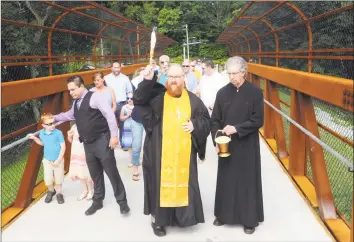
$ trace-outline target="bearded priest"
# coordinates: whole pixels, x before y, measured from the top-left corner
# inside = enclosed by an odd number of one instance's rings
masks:
[[[204,216],[198,180],[197,161],[197,154],[201,160],[205,159],[206,140],[210,133],[210,116],[202,101],[194,94],[186,90],[185,85],[186,76],[181,66],[173,63],[167,73],[166,88],[157,82],[157,76],[150,66],[146,66],[144,79],[138,86],[133,99],[136,110],[141,119],[146,132],[142,167],[144,178],[144,215],[151,215],[152,220],[151,224],[155,235],[160,236],[166,235],[165,226],[174,226],[185,227],[195,225],[199,223],[204,223]]]

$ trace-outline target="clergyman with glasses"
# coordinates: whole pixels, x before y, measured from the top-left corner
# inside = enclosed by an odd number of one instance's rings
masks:
[[[199,98],[194,94],[185,89],[185,76],[182,66],[177,64],[172,64],[167,73],[166,89],[160,83],[156,83],[157,77],[151,66],[146,67],[144,79],[134,94],[134,100],[135,107],[140,106],[141,113],[146,134],[142,167],[144,175],[144,215],[151,215],[153,232],[158,236],[166,235],[165,227],[175,225],[183,227],[204,223],[204,215],[198,180],[197,163],[197,155],[203,161],[205,157],[206,142],[210,132],[210,117],[207,109]]]
[[[219,157],[214,214],[215,215],[214,226],[220,226],[226,224],[239,224],[244,226],[244,232],[247,234],[252,234],[257,226],[264,220],[261,174],[261,160],[258,130],[263,126],[264,118],[264,107],[262,90],[257,86],[244,79],[247,73],[247,63],[243,58],[236,56],[228,59],[226,64],[227,72],[231,82],[219,90],[217,94],[213,111],[211,116],[212,122],[211,129],[212,137],[215,137],[216,131],[221,130],[225,134],[231,137],[231,141],[228,145],[228,150],[231,155],[227,157]],[[218,145],[213,140],[217,153],[219,153]]]

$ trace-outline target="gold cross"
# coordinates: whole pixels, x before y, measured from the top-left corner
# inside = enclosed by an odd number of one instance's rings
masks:
[[[178,118],[179,120],[180,118],[180,114],[181,116],[179,109],[178,109],[176,113]]]

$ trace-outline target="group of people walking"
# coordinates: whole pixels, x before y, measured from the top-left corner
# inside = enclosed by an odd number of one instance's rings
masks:
[[[73,153],[69,173],[75,170],[80,173],[73,164],[81,164],[84,156],[94,187],[92,196],[92,184],[86,173],[83,183],[86,188],[80,198],[92,198],[92,205],[85,213],[90,216],[103,207],[105,192],[103,172],[107,174],[113,188],[115,197],[122,214],[127,214],[130,210],[124,185],[118,171],[114,154],[114,149],[120,142],[123,149],[132,150],[133,180],[139,180],[139,173],[141,142],[145,130],[142,167],[144,182],[144,214],[151,215],[151,226],[156,236],[166,236],[165,226],[176,226],[185,227],[204,222],[204,214],[198,179],[198,160],[204,160],[206,155],[206,144],[209,136],[215,137],[216,132],[221,132],[231,137],[229,145],[230,157],[219,157],[214,211],[215,219],[213,225],[218,226],[225,224],[240,224],[244,226],[244,233],[252,234],[259,223],[264,220],[261,178],[260,153],[258,130],[263,126],[263,95],[261,89],[245,79],[247,72],[247,63],[240,57],[230,57],[225,65],[229,79],[229,84],[221,84],[220,76],[213,69],[213,62],[208,60],[201,65],[203,76],[194,75],[196,62],[185,61],[182,65],[169,63],[169,56],[160,56],[159,66],[149,65],[139,70],[131,85],[129,79],[115,74],[120,67],[118,62],[113,64],[112,74],[104,77],[99,72],[94,75],[95,88],[89,90],[85,88],[83,79],[79,76],[71,76],[67,82],[69,92],[74,100],[72,108],[67,112],[41,119],[44,127],[43,133],[50,134],[55,130],[53,123],[59,121],[76,121],[76,125],[68,132],[68,139],[78,146],[77,153]],[[63,162],[63,134],[45,143],[41,135],[39,139],[33,136],[29,136],[44,146],[44,161],[55,164]],[[62,193],[52,186],[53,180],[47,180],[49,203],[56,192]],[[56,153],[58,157],[52,158],[46,156],[46,149],[50,152],[54,149],[48,146],[56,146]],[[138,142],[134,145],[134,137],[140,137],[140,151]],[[213,140],[216,152],[219,153],[218,144]],[[214,95],[208,88],[214,89]],[[111,88],[104,88],[105,84]],[[57,194],[58,203],[60,199]],[[118,131],[117,116],[119,125]]]

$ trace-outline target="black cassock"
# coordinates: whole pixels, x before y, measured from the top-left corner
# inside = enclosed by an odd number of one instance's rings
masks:
[[[160,226],[178,225],[182,227],[191,226],[200,223],[204,223],[204,216],[198,180],[197,161],[197,154],[202,161],[205,157],[206,142],[207,138],[210,133],[210,117],[207,109],[199,98],[192,93],[188,92],[191,104],[191,120],[194,126],[194,130],[192,133],[192,142],[190,164],[189,187],[188,191],[189,205],[185,207],[170,208],[160,207],[160,173],[161,167],[162,135],[163,102],[166,89],[160,84],[156,82],[156,75],[153,80],[143,80],[139,85],[134,95],[133,99],[135,107],[141,116],[146,134],[143,151],[143,161],[142,165],[144,180],[144,214],[148,215],[151,214],[155,216],[155,225]]]
[[[237,133],[231,136],[231,140],[229,144],[229,149],[231,156],[224,158],[219,157],[218,165],[217,184],[216,189],[214,215],[226,224],[240,224],[249,227],[257,227],[259,222],[263,222],[264,218],[261,176],[261,162],[259,140],[259,128],[263,126],[264,116],[264,111],[263,94],[260,88],[246,80],[238,90],[231,82],[220,90],[217,94],[212,116],[212,128],[213,141],[217,130],[221,130],[227,125],[231,125],[236,127]]]

